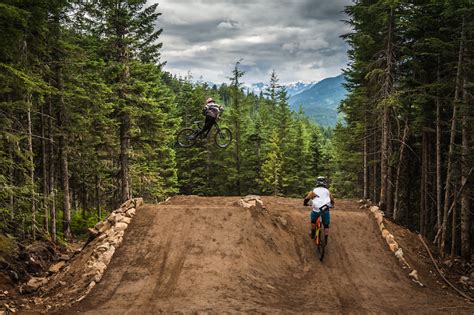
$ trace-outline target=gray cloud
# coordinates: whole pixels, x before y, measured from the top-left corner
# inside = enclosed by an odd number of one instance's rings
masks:
[[[160,0],[159,11],[163,13],[156,26],[164,29],[160,40],[163,42],[162,57],[167,63],[165,69],[178,75],[186,75],[190,70],[195,78],[201,77],[205,80],[219,83],[227,82],[236,61],[243,58],[242,68],[246,73],[243,81],[251,83],[268,81],[271,71],[275,70],[282,83],[288,83],[296,81],[315,81],[330,76],[338,75],[347,62],[346,52],[347,46],[339,36],[350,30],[341,20],[345,18],[342,12],[345,5],[350,5],[352,0],[252,0],[236,1],[226,0],[222,1],[204,0]]]
[[[342,12],[345,6],[349,5],[353,1],[341,0],[332,0],[328,1],[304,1],[304,4],[301,5],[300,10],[301,17],[305,19],[307,18],[311,19],[324,20],[334,20],[341,19],[343,16]]]

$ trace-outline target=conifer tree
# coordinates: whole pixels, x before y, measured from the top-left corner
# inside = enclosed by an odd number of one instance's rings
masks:
[[[242,91],[242,84],[241,79],[244,74],[239,68],[240,62],[237,62],[232,72],[230,89],[231,105],[230,103],[229,119],[231,123],[234,140],[231,147],[233,154],[232,158],[233,160],[233,167],[235,171],[230,173],[229,181],[234,183],[236,189],[235,193],[241,195],[243,191],[243,186],[242,173],[244,145],[246,134],[246,120],[248,113],[248,108],[246,103],[244,100],[244,94]]]
[[[268,152],[265,157],[265,160],[262,166],[262,174],[261,185],[264,192],[270,193],[274,195],[278,195],[282,190],[282,152],[280,151],[279,144],[280,140],[278,136],[278,132],[274,130],[271,136],[269,144],[268,143],[269,148]]]
[[[154,24],[160,13],[156,12],[157,4],[146,7],[146,1],[100,1],[93,12],[99,21],[102,32],[106,39],[105,48],[105,57],[108,62],[109,69],[111,75],[109,81],[116,96],[114,102],[116,106],[116,118],[120,124],[119,132],[120,146],[120,197],[123,202],[130,197],[130,179],[129,175],[130,163],[130,157],[131,133],[134,128],[134,119],[136,115],[135,106],[139,94],[134,86],[138,85],[136,78],[131,78],[131,67],[134,61],[140,61],[150,63],[159,63],[159,49],[162,45],[156,42],[162,30],[154,30]]]

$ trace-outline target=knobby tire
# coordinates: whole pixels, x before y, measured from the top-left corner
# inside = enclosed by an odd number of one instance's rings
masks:
[[[178,132],[177,137],[177,144],[182,147],[187,148],[192,146],[196,143],[196,139],[188,139],[197,131],[191,128],[184,128]]]
[[[324,233],[322,233],[324,229],[322,227],[319,231],[319,244],[317,244],[318,256],[319,254],[320,261],[324,261],[323,260],[325,253],[326,242]]]
[[[214,138],[216,146],[220,148],[225,148],[230,145],[230,144],[232,140],[232,133],[229,128],[227,128],[223,127],[225,128],[220,128],[215,134],[215,138]]]

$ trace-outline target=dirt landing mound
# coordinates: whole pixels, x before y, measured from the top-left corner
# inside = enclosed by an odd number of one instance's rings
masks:
[[[319,262],[307,234],[308,208],[303,208],[301,200],[271,197],[262,198],[267,209],[239,207],[237,197],[214,197],[178,196],[161,205],[144,205],[132,222],[103,279],[92,291],[88,297],[66,312],[83,312],[91,314],[197,312],[208,311],[219,312],[355,312],[365,313],[376,312],[473,312],[472,306],[452,295],[434,288],[424,289],[411,282],[381,239],[374,222],[369,219],[367,212],[356,210],[357,204],[340,200],[332,214],[332,226],[327,255],[323,264]]]

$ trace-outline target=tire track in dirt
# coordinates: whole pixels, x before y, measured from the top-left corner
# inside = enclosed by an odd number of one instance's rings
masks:
[[[445,307],[455,307],[456,312],[472,313],[473,309],[462,300],[436,288],[420,288],[408,278],[379,235],[378,229],[366,211],[358,210],[354,201],[337,200],[337,208],[332,211],[331,228],[327,256],[322,264],[316,257],[314,246],[307,236],[309,209],[302,206],[302,199],[263,197],[267,210],[247,209],[236,206],[237,197],[213,197],[177,196],[164,204],[143,206],[137,213],[103,278],[86,299],[65,312],[69,313],[78,312],[89,314],[149,314],[179,312],[183,313],[206,312],[254,312],[277,313],[325,312],[352,313],[404,313],[408,312],[444,313]]]

